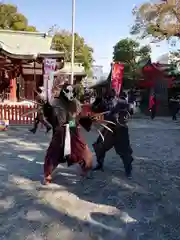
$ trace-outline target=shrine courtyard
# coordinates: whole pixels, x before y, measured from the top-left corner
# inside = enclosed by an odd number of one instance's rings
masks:
[[[130,135],[135,159],[132,179],[127,179],[124,175],[122,162],[116,155],[114,151],[109,152],[106,158],[105,172],[94,172],[91,179],[82,180],[78,174],[78,167],[68,168],[64,165],[60,165],[54,176],[54,183],[48,186],[43,186],[41,182],[43,178],[43,160],[51,135],[46,135],[42,128],[35,136],[28,132],[28,127],[12,127],[6,132],[0,132],[0,147],[1,151],[0,164],[0,240],[7,240],[75,240],[125,240],[171,240],[180,240],[180,133],[180,122],[172,122],[170,118],[158,118],[153,121],[146,119],[137,119],[130,121]],[[93,134],[86,134],[90,145],[97,136]]]

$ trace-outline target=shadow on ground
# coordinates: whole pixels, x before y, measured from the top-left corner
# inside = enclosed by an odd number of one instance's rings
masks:
[[[38,239],[68,239],[66,240],[81,239],[129,239],[151,239],[155,240],[166,239],[180,239],[179,234],[180,228],[179,224],[180,214],[180,191],[179,158],[180,154],[176,147],[179,145],[179,130],[168,129],[165,135],[163,130],[157,130],[154,134],[151,129],[131,129],[132,143],[136,158],[134,165],[134,172],[132,180],[127,180],[124,175],[122,163],[112,151],[108,154],[107,159],[106,168],[104,173],[93,173],[93,178],[84,180],[80,178],[75,168],[67,169],[65,165],[61,165],[56,172],[54,176],[54,184],[47,187],[41,185],[43,159],[50,135],[46,136],[42,131],[36,135],[29,134],[26,129],[14,130],[13,129],[5,133],[1,133],[0,138],[1,153],[0,170],[0,200],[0,233],[1,239],[13,240]],[[91,144],[94,136],[87,136]]]

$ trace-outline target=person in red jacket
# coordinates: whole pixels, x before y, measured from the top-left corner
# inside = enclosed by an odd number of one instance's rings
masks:
[[[158,104],[158,102],[155,94],[154,94],[150,96],[149,103],[149,109],[151,113],[151,119],[153,120],[156,116]]]

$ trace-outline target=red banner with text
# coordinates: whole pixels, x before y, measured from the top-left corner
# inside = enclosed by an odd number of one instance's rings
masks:
[[[115,89],[117,95],[119,95],[119,94],[121,90],[123,79],[124,69],[124,65],[120,63],[114,63],[112,67],[112,75],[111,80],[112,88]]]

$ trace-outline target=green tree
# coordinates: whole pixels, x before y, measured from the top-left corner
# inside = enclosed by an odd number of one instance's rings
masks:
[[[75,90],[77,99],[81,101],[84,95],[84,89],[82,81],[77,85],[76,84]]]
[[[75,36],[75,50],[74,48],[75,54],[75,62],[77,62],[82,63],[85,68],[85,69],[88,73],[90,69],[93,62],[93,49],[85,43],[85,42],[84,38],[80,36],[76,33]],[[57,31],[54,33],[53,44],[53,49],[60,51],[63,51],[65,54],[65,61],[67,62],[71,61],[71,50],[72,36],[70,32],[64,30],[62,31]]]
[[[173,73],[177,73],[177,71],[179,76],[180,59],[180,50],[175,50],[177,51],[170,52],[169,55],[169,60],[171,64],[170,72]]]
[[[115,47],[114,45],[113,57],[113,61],[116,62],[120,62],[124,64],[124,76],[131,79],[136,79],[137,75],[137,71],[139,62],[147,59],[150,58],[151,49],[150,46],[146,45],[141,47],[139,43],[139,42],[129,38],[125,38],[127,39],[123,39],[116,43]]]
[[[28,25],[28,21],[26,17],[22,14],[18,12],[18,10],[16,6],[11,4],[5,4],[1,2],[0,5],[0,29],[6,29],[20,31],[29,31],[33,32],[37,30],[36,29],[34,26],[30,26]]]
[[[154,40],[160,41],[159,40],[169,39],[173,37],[180,37],[180,1],[170,0],[162,1],[164,0],[162,0],[158,2],[153,2],[151,3],[147,2],[133,9],[133,14],[135,18],[135,22],[131,30],[131,34],[138,35],[142,38],[150,37]]]

